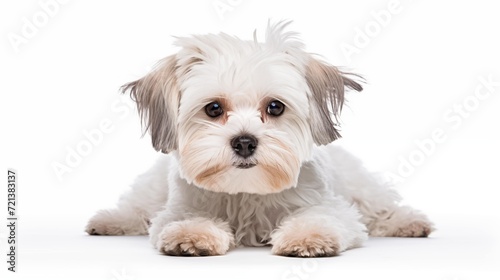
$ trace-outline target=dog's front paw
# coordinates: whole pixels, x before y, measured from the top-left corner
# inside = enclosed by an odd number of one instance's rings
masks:
[[[273,233],[271,243],[273,244],[272,251],[274,254],[293,257],[321,257],[334,256],[339,254],[341,250],[338,237],[330,230],[323,228],[304,228],[295,231],[280,229]]]
[[[230,247],[234,246],[234,237],[228,224],[222,221],[218,221],[202,218],[173,222],[165,226],[160,234],[156,246],[163,254],[178,256],[206,256],[221,255],[226,253]]]
[[[325,238],[318,236],[312,236],[308,237],[296,238],[287,242],[281,243],[274,245],[272,250],[274,254],[285,256],[296,257],[322,257],[333,256],[338,255],[339,250],[339,246],[335,239]]]

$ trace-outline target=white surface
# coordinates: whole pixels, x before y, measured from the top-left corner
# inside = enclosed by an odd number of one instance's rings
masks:
[[[238,248],[231,251],[226,256],[194,258],[162,256],[153,249],[145,236],[122,237],[96,236],[88,236],[82,233],[79,222],[66,219],[51,219],[47,221],[21,221],[32,226],[32,230],[24,227],[21,242],[23,246],[19,268],[18,279],[36,279],[40,276],[52,279],[168,279],[180,277],[191,279],[195,277],[214,277],[218,272],[223,278],[252,279],[325,279],[328,274],[330,278],[351,279],[365,279],[370,276],[376,279],[498,279],[498,231],[484,223],[470,219],[453,220],[434,217],[441,229],[428,239],[418,238],[409,239],[401,238],[371,238],[364,247],[348,251],[337,257],[314,259],[297,259],[270,255],[270,248]]]
[[[450,1],[400,1],[401,10],[349,60],[341,50],[341,45],[353,43],[357,28],[364,29],[373,21],[373,13],[387,8],[389,1],[296,1],[243,1],[229,1],[236,5],[221,19],[213,7],[214,1],[183,1],[174,5],[157,1],[68,1],[16,51],[9,42],[9,34],[22,32],[24,16],[29,19],[43,10],[38,1],[2,2],[0,9],[2,99],[1,122],[1,168],[15,167],[19,173],[19,218],[18,240],[19,274],[7,273],[5,263],[0,268],[2,279],[158,279],[208,277],[243,279],[367,279],[498,279],[500,206],[498,202],[500,142],[500,86],[495,86],[490,94],[456,123],[445,118],[449,110],[471,98],[483,77],[492,76],[494,81],[500,81],[500,42],[498,38],[499,11],[491,1],[462,2]],[[140,138],[141,130],[133,104],[127,97],[118,95],[119,86],[146,73],[156,60],[175,52],[171,36],[223,31],[250,40],[255,27],[262,36],[268,18],[295,20],[290,28],[301,33],[309,51],[321,54],[333,64],[348,67],[365,76],[368,82],[363,93],[348,95],[349,104],[344,110],[342,143],[361,157],[370,168],[398,174],[401,157],[406,159],[419,148],[414,142],[430,137],[435,129],[441,129],[445,137],[401,182],[399,189],[407,203],[426,212],[440,229],[429,239],[370,239],[363,248],[346,252],[341,256],[310,261],[272,256],[269,249],[242,248],[231,251],[227,256],[206,258],[175,258],[158,255],[149,245],[146,237],[90,237],[83,234],[85,222],[96,210],[112,206],[136,175],[147,169],[156,157],[148,137]],[[65,164],[68,151],[86,141],[85,132],[96,130],[103,121],[111,122],[112,127],[82,160],[59,179],[53,169],[54,162]],[[1,226],[0,253],[6,252],[6,227]],[[0,191],[0,209],[5,209],[5,191]],[[295,267],[307,268],[305,274],[296,273]]]

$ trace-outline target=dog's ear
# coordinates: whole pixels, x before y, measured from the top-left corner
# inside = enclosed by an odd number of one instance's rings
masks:
[[[121,87],[123,93],[130,92],[130,96],[136,103],[145,130],[151,134],[153,147],[158,151],[166,153],[177,149],[177,118],[180,99],[180,92],[176,76],[177,62],[175,55],[161,59],[150,73],[140,79],[126,84]]]
[[[310,118],[312,134],[315,143],[319,145],[324,145],[329,143],[341,137],[336,125],[344,102],[344,95],[345,87],[358,91],[362,91],[362,87],[359,83],[348,77],[348,75],[354,76],[360,78],[359,76],[353,74],[343,73],[334,66],[330,65],[311,57],[306,67],[306,80],[311,92],[309,99],[310,107]]]

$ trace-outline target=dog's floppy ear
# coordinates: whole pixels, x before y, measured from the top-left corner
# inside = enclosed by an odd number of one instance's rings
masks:
[[[311,92],[309,99],[310,107],[310,116],[312,135],[316,144],[323,145],[330,143],[341,137],[336,127],[336,122],[340,114],[344,101],[344,93],[345,87],[358,91],[362,91],[362,86],[358,83],[347,76],[349,73],[343,73],[334,66],[330,65],[311,57],[306,67],[306,80]],[[351,74],[351,75],[359,77],[359,76]]]
[[[137,104],[138,111],[142,120],[143,126],[151,134],[153,147],[157,150],[166,153],[177,149],[177,117],[180,99],[180,91],[177,82],[176,72],[177,66],[177,59],[172,55],[161,60],[150,73],[138,80],[123,85],[121,89],[123,93],[130,92],[131,97]]]

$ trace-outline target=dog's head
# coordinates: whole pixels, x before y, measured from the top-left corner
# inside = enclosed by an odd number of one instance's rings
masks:
[[[310,158],[313,145],[325,145],[340,137],[336,127],[336,121],[343,104],[345,87],[361,91],[361,86],[335,67],[319,60],[303,50],[303,46],[294,33],[284,32],[287,22],[267,27],[266,42],[249,41],[244,41],[226,34],[197,36],[178,39],[179,52],[164,59],[146,76],[123,86],[123,92],[129,91],[136,103],[145,126],[151,134],[154,148],[165,153],[174,151],[179,161],[181,176],[198,187],[217,192],[236,193],[240,192],[264,194],[278,192],[296,185],[301,164]]]

